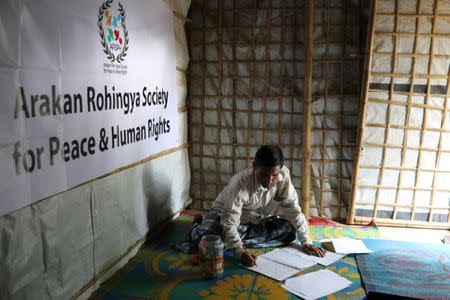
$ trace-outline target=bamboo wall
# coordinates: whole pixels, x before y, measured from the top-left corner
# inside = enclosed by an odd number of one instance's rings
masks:
[[[313,65],[312,84],[312,100],[311,157],[311,215],[318,215],[339,220],[346,220],[351,189],[351,178],[357,130],[361,80],[361,61],[364,52],[368,10],[368,1],[314,1],[314,28],[312,56]]]
[[[380,224],[423,227],[450,228],[450,189],[448,185],[450,178],[450,125],[448,119],[449,107],[450,19],[450,1],[414,1],[380,1],[373,2],[372,21],[370,28],[370,53],[367,64],[367,78],[364,84],[364,99],[360,123],[360,130],[356,161],[353,200],[348,222],[361,223],[373,218]]]
[[[189,136],[191,173],[191,194],[196,208],[209,209],[212,202],[234,174],[249,166],[256,151],[261,144],[278,143],[285,153],[287,166],[291,171],[293,183],[303,200],[302,207],[314,215],[320,215],[336,219],[346,218],[350,196],[350,181],[356,133],[359,102],[361,69],[368,11],[368,1],[361,1],[229,0],[194,0],[191,5],[189,30],[190,60],[188,83]]]

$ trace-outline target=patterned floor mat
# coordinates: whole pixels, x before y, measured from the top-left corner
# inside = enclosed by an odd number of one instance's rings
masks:
[[[197,266],[192,265],[190,255],[177,252],[171,247],[174,243],[185,239],[187,230],[192,219],[192,215],[186,212],[181,215],[163,231],[160,239],[146,244],[130,262],[103,285],[91,298],[96,299],[245,299],[300,299],[285,291],[278,282],[241,267],[233,257],[225,256],[224,261],[225,270],[223,275],[220,279],[212,280],[203,280]],[[314,217],[311,221],[310,232],[311,238],[315,241],[325,238],[342,237],[378,238],[379,234],[375,223],[367,226],[348,226]],[[354,256],[347,256],[339,261],[329,266],[328,269],[335,272],[351,281],[352,285],[343,290],[323,298],[324,299],[364,299],[366,296],[356,264]],[[259,255],[272,249],[251,249],[252,253]],[[323,267],[316,265],[298,274],[315,271]]]
[[[357,255],[357,261],[366,289],[370,296],[374,295],[380,298],[385,298],[389,296],[397,296],[422,299],[450,299],[450,246],[442,244],[428,244],[400,241],[376,240],[368,239],[363,241],[370,249],[375,252],[370,255]]]

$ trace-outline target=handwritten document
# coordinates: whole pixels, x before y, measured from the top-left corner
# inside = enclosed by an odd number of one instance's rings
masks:
[[[278,281],[282,281],[296,274],[299,270],[276,262],[266,258],[262,255],[257,258],[256,266],[250,267],[245,267],[251,270],[262,274],[274,279]]]
[[[292,245],[294,246],[289,246],[281,248],[283,251],[291,253],[297,255],[300,259],[314,262],[324,266],[327,266],[337,261],[343,257],[346,255],[344,255],[335,253],[328,251],[327,250],[324,257],[319,257],[311,255],[309,255],[305,253],[300,249],[300,245]]]
[[[265,257],[263,258],[269,259],[278,263],[292,267],[301,270],[312,266],[316,264],[314,261],[306,259],[289,252],[278,248],[274,250],[269,252],[268,252],[261,256],[259,257]]]

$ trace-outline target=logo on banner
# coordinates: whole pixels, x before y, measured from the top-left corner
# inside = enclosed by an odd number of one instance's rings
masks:
[[[125,24],[126,14],[123,6],[119,1],[118,8],[114,9],[112,7],[113,0],[106,0],[99,8],[97,25],[98,25],[103,51],[111,63],[122,63],[127,55],[129,39],[127,29]]]

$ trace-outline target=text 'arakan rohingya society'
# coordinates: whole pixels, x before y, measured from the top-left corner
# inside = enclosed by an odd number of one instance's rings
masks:
[[[80,93],[58,93],[55,85],[51,85],[49,93],[39,94],[28,93],[22,86],[17,89],[14,116],[15,119],[22,117],[31,118],[73,114],[86,112],[100,112],[121,109],[125,115],[133,113],[134,109],[143,108],[148,108],[158,106],[166,109],[169,101],[169,92],[156,86],[153,90],[147,87],[143,87],[141,91],[130,92],[126,91],[116,91],[115,87],[108,88],[106,85],[99,91],[89,85],[86,89],[85,97]]]

